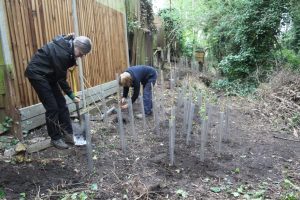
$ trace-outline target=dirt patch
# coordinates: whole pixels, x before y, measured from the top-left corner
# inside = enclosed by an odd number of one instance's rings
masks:
[[[69,185],[75,184],[79,182],[81,178],[80,175],[75,172],[74,169],[67,165],[62,161],[57,161],[53,160],[39,160],[39,162],[33,162],[17,165],[12,165],[9,163],[0,162],[0,187],[4,189],[6,194],[7,199],[19,199],[21,193],[26,193],[26,198],[33,199],[40,194],[44,194],[48,193],[48,189],[52,189],[65,187],[65,188]]]

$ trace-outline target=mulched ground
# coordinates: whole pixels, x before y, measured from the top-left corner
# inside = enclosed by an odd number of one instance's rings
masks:
[[[90,174],[87,169],[87,156],[85,147],[73,147],[67,150],[58,150],[52,147],[41,152],[29,155],[30,161],[21,163],[8,162],[0,161],[0,194],[4,192],[7,199],[16,199],[25,195],[27,199],[68,199],[72,199],[71,194],[76,199],[82,199],[86,196],[91,199],[198,199],[281,199],[289,195],[299,198],[300,172],[300,142],[274,138],[274,134],[282,137],[293,138],[291,134],[280,132],[267,121],[262,120],[256,108],[240,99],[231,98],[227,101],[229,108],[229,142],[222,143],[222,153],[218,157],[218,128],[219,112],[218,107],[214,106],[208,143],[205,149],[205,158],[203,162],[200,161],[200,124],[199,117],[194,117],[193,133],[190,145],[186,145],[186,140],[181,135],[182,113],[177,113],[176,120],[175,165],[171,167],[169,157],[169,144],[168,121],[162,121],[159,134],[155,134],[153,116],[147,118],[147,128],[143,128],[141,120],[135,119],[136,138],[132,135],[129,123],[125,124],[127,138],[126,143],[126,153],[122,151],[115,121],[116,115],[111,115],[106,123],[99,121],[91,121],[91,129],[93,148],[94,171]],[[169,100],[172,96],[171,92],[166,92],[164,103],[168,117],[171,105]],[[45,127],[34,132],[30,137],[46,135]],[[93,119],[100,118],[96,111],[91,114]],[[135,105],[135,114],[140,109]],[[218,102],[224,101],[219,97]]]

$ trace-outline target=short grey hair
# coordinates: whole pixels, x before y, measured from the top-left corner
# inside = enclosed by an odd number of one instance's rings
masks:
[[[91,38],[89,38],[85,36],[77,36],[79,37],[75,37],[74,42],[74,47],[76,47],[80,49],[83,54],[86,54],[90,52],[92,47],[92,43],[90,39]]]

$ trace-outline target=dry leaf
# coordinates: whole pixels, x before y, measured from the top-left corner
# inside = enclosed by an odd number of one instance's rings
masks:
[[[297,139],[299,137],[296,129],[294,128],[293,134]]]

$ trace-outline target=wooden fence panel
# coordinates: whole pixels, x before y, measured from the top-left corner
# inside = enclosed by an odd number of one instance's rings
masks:
[[[14,63],[16,73],[17,85],[15,89],[16,93],[20,97],[21,101],[20,107],[26,107],[38,103],[38,99],[30,84],[24,75],[25,69],[33,54],[44,44],[52,40],[56,35],[74,32],[72,12],[72,0],[5,0],[5,3],[11,39]],[[125,10],[121,11],[125,6],[125,0],[77,0],[77,12],[79,23],[79,31],[81,35],[85,35],[91,38],[93,45],[92,52],[83,59],[83,70],[86,81],[86,87],[93,87],[115,79],[115,73],[119,73],[128,67],[126,39],[125,34],[126,28],[124,25]],[[79,88],[79,82],[77,77],[77,88]]]

